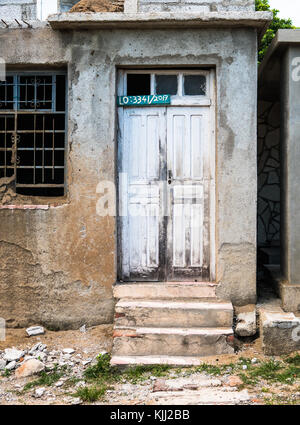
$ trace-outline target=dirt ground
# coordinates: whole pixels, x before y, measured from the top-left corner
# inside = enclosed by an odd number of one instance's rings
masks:
[[[44,335],[34,336],[28,337],[24,329],[6,329],[6,341],[0,341],[0,351],[8,348],[15,347],[19,349],[25,349],[30,347],[39,342],[41,342],[47,345],[49,350],[54,349],[60,350],[66,347],[76,347],[76,351],[83,352],[84,350],[92,355],[97,355],[99,351],[103,350],[110,351],[112,344],[112,325],[103,325],[90,328],[84,333],[79,330],[57,331],[51,331],[47,330]]]
[[[244,343],[236,354],[203,358],[203,368],[176,368],[151,370],[147,371],[139,370],[133,374],[122,375],[114,384],[110,381],[105,391],[101,393],[103,384],[99,387],[99,380],[88,380],[84,372],[97,363],[97,357],[100,352],[110,352],[112,344],[112,325],[103,325],[90,328],[83,332],[79,330],[71,331],[46,331],[44,335],[27,338],[25,329],[7,329],[6,342],[0,342],[0,352],[7,348],[15,348],[29,351],[32,346],[39,342],[47,345],[48,356],[54,353],[59,358],[65,348],[72,348],[76,351],[68,357],[71,365],[56,377],[53,371],[46,372],[42,377],[37,375],[17,380],[13,372],[0,374],[0,405],[40,405],[105,404],[156,405],[167,404],[171,405],[190,404],[300,404],[300,381],[299,368],[296,367],[293,381],[279,379],[269,379],[262,375],[255,384],[251,383],[249,377],[259,366],[264,374],[265,366],[270,368],[270,362],[283,362],[283,357],[265,357],[261,351],[260,340]],[[54,379],[48,382],[47,374]]]

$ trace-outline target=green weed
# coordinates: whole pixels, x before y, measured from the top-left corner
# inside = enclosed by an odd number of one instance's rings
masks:
[[[107,388],[106,386],[97,387],[93,386],[95,387],[87,387],[79,388],[75,394],[72,395],[75,397],[80,397],[81,400],[87,402],[94,402],[98,400],[104,396],[106,392]]]

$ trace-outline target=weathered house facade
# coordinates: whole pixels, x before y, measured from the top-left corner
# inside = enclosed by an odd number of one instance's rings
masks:
[[[152,356],[149,361],[158,362],[167,356],[193,363],[198,356],[232,351],[233,309],[256,304],[256,235],[257,167],[256,156],[257,72],[257,44],[271,18],[269,12],[255,12],[254,1],[168,1],[125,0],[123,11],[95,13],[65,12],[76,2],[59,2],[57,13],[41,22],[25,14],[0,21],[0,56],[6,64],[6,81],[0,85],[0,313],[11,327],[39,323],[57,329],[112,322],[115,310],[114,363],[131,363],[138,356]],[[0,17],[8,3],[2,0],[0,4]]]

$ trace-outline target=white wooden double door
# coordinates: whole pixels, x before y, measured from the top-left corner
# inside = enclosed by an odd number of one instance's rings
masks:
[[[209,107],[195,106],[148,107],[124,108],[120,127],[119,164],[119,212],[120,216],[119,237],[119,278],[124,281],[204,281],[210,278],[210,160],[210,121]]]

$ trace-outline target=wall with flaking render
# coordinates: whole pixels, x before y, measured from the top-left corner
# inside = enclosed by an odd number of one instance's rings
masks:
[[[14,68],[62,66],[68,69],[67,197],[63,199],[44,200],[42,205],[27,207],[23,204],[41,203],[33,199],[21,200],[12,198],[0,207],[0,317],[6,318],[8,326],[25,326],[38,323],[55,328],[75,328],[85,323],[89,325],[112,322],[114,306],[112,287],[116,280],[117,259],[116,238],[117,229],[115,217],[100,217],[96,212],[97,202],[101,195],[96,193],[97,184],[102,180],[116,181],[116,133],[117,119],[115,98],[117,67],[151,66],[158,67],[208,66],[216,68],[217,111],[216,115],[217,157],[216,250],[218,294],[221,298],[231,299],[236,306],[254,303],[256,298],[256,115],[257,35],[255,29],[245,28],[144,30],[124,30],[54,31],[45,25],[41,24],[31,29],[0,29],[0,55]]]

